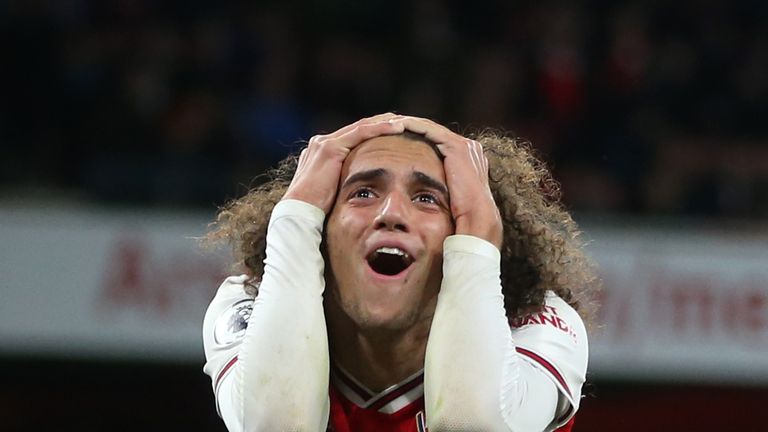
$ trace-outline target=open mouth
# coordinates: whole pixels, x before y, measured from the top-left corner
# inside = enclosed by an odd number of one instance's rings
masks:
[[[410,255],[401,249],[394,247],[380,247],[370,254],[367,258],[368,263],[372,270],[379,274],[391,276],[397,275],[409,267],[414,261]]]

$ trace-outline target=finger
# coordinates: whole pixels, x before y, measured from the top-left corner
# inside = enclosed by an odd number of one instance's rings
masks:
[[[400,115],[401,118],[411,120],[420,123],[429,128],[433,128],[436,130],[441,130],[448,133],[454,133],[450,129],[445,126],[427,118],[418,117],[416,116],[412,116]]]
[[[478,166],[478,172],[481,176],[485,176],[487,173],[487,162],[484,155],[482,145],[477,141],[473,140],[469,140],[469,146],[472,150],[473,156],[477,162]]]
[[[489,172],[489,161],[485,153],[485,150],[483,145],[482,142],[475,140],[477,144],[479,150],[479,154],[482,162],[483,170],[484,175],[487,177]]]
[[[392,120],[396,123],[402,123],[405,129],[415,133],[423,135],[429,140],[437,144],[451,144],[458,139],[464,139],[461,136],[454,133],[443,126],[425,119],[407,116]]]
[[[404,117],[402,115],[390,112],[386,112],[388,113],[384,113],[361,119],[361,123],[378,122],[378,121],[387,120],[391,118],[402,117]]]
[[[489,167],[488,159],[485,155],[483,146],[479,141],[473,140],[469,140],[469,145],[473,150],[473,155],[478,162],[479,167],[478,174],[482,181],[487,184],[488,183]]]
[[[307,149],[311,152],[317,145],[327,137],[327,135],[313,135],[308,142],[306,149]]]
[[[321,147],[328,141],[342,139],[340,142],[344,148],[350,149],[360,143],[353,140],[356,139],[361,139],[365,140],[376,136],[403,132],[402,126],[397,125],[390,121],[393,117],[388,113],[376,116],[380,121],[372,122],[363,122],[368,119],[363,119],[350,125],[344,127],[331,134],[313,136],[309,141],[308,148],[311,155]]]
[[[380,114],[365,118],[359,120],[355,122],[345,126],[332,133],[327,135],[330,138],[334,138],[339,137],[348,133],[358,127],[365,124],[377,123],[391,119],[396,118],[402,116],[389,112]]]
[[[300,172],[306,164],[307,156],[308,152],[308,148],[304,148],[301,152],[298,159],[297,169],[296,172]]]
[[[465,138],[443,125],[432,120],[426,118],[416,117],[411,116],[409,117],[420,123],[433,130],[437,133],[443,133],[448,136],[452,136],[458,138]]]
[[[340,146],[350,150],[363,142],[375,137],[386,135],[390,135],[402,133],[404,129],[403,125],[397,122],[384,121],[376,123],[364,124],[360,125],[334,140]]]
[[[310,138],[306,147],[302,151],[300,155],[300,164],[303,156],[304,161],[308,160],[324,137],[323,135],[315,135]]]
[[[311,137],[306,148],[302,152],[300,156],[300,163],[301,161],[301,156],[304,156],[304,164],[307,164],[308,162],[316,152],[318,148],[326,138],[326,135],[316,135]]]
[[[489,162],[488,158],[487,157],[484,152],[484,148],[483,150],[481,146],[481,158],[483,165],[483,172],[486,178],[488,177],[490,171]]]
[[[472,140],[467,140],[467,144],[465,146],[468,158],[471,162],[476,173],[481,173],[481,164],[476,150],[476,146],[474,145]]]

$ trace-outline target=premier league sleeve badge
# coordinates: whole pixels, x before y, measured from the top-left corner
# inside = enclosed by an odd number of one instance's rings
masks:
[[[214,335],[214,339],[217,345],[222,346],[228,346],[241,340],[245,333],[253,309],[254,299],[245,299],[239,301],[228,308],[217,320],[215,324]]]

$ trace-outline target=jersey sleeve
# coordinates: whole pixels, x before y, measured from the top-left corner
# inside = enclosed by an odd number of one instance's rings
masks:
[[[554,424],[558,427],[567,423],[579,407],[582,387],[585,381],[588,359],[588,344],[587,333],[582,320],[576,311],[562,299],[550,291],[546,296],[544,310],[511,321],[512,335],[518,355],[527,362],[543,372],[557,387],[559,391],[558,414]]]
[[[203,336],[206,359],[204,371],[211,377],[218,411],[230,431],[296,430],[313,431],[325,430],[328,421],[329,405],[328,396],[329,362],[327,335],[322,303],[324,263],[319,249],[324,216],[322,210],[301,201],[285,200],[277,204],[272,213],[267,233],[265,268],[255,299],[245,292],[246,276],[230,277],[224,281],[207,310],[203,325]]]
[[[505,312],[500,277],[500,253],[495,246],[479,238],[463,235],[455,235],[447,238],[444,245],[443,280],[428,341],[425,365],[425,404],[430,430],[527,430],[535,431],[552,430],[568,420],[578,406],[578,396],[586,367],[585,350],[586,338],[583,334],[582,345],[574,345],[572,335],[562,339],[546,330],[563,331],[553,328],[511,328]],[[564,320],[572,321],[574,331],[584,331],[577,328],[577,314],[569,315],[563,304],[548,296]],[[554,366],[567,387],[560,382],[557,375],[527,354],[537,354]],[[526,343],[518,346],[518,340]]]
[[[243,275],[228,277],[219,288],[206,313],[203,324],[203,341],[206,358],[204,372],[211,377],[217,411],[222,415],[221,398],[228,399],[224,403],[225,409],[231,409],[233,401],[229,392],[220,392],[220,387],[225,383],[229,384],[234,380],[226,379],[231,373],[234,365],[238,360],[239,349],[253,308],[254,298],[246,293],[245,285],[249,277]],[[242,428],[231,427],[229,422],[231,415],[224,418],[231,430],[237,430]]]

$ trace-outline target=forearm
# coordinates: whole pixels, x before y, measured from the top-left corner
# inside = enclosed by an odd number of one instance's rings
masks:
[[[499,252],[492,244],[467,236],[451,236],[445,242],[443,285],[440,292],[427,347],[425,367],[425,400],[430,431],[455,430],[543,430],[552,422],[557,406],[557,389],[548,378],[517,356],[505,312],[500,283]]]
[[[244,430],[325,430],[328,416],[328,381],[329,371],[328,344],[322,302],[322,294],[324,289],[323,260],[319,250],[323,214],[319,209],[311,208],[309,213],[312,217],[296,216],[307,213],[308,205],[297,201],[285,201],[278,204],[268,230],[265,269],[250,321],[240,350],[232,395],[236,398],[234,406],[241,409]]]

